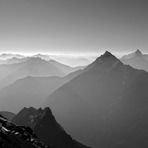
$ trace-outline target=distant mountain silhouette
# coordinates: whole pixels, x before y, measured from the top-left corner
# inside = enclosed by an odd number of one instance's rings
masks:
[[[85,66],[91,63],[95,58],[94,57],[90,60],[88,60],[90,59],[84,56],[80,57],[82,56],[78,56],[64,55],[50,55],[51,59],[52,59],[66,65],[74,67],[83,66]]]
[[[137,69],[141,69],[147,71],[148,73],[148,57],[147,59],[148,55],[143,55],[141,51],[139,50],[138,50],[136,51],[135,52],[128,55],[126,55],[121,58],[121,62],[122,62],[127,65],[129,65]]]
[[[65,73],[66,76],[68,74],[74,72],[78,70],[86,68],[85,67],[85,66],[71,67],[58,62],[54,60],[50,60],[49,63],[51,64]]]
[[[51,60],[50,56],[47,54],[38,54],[31,56],[33,57],[40,58],[47,61]]]
[[[138,56],[142,56],[143,55],[141,51],[138,49],[136,51],[127,55],[125,55],[120,59],[123,60],[121,59],[125,60],[123,59],[128,59]]]
[[[60,63],[56,61],[50,60],[52,61],[47,61],[40,58],[28,57],[30,58],[18,59],[16,60],[20,60],[15,63],[16,58],[15,60],[14,58],[7,61],[11,63],[11,62],[14,64],[6,64],[0,65],[0,85],[0,89],[11,84],[17,80],[20,79],[24,78],[28,76],[37,77],[45,77],[54,76],[58,76],[62,77],[70,73],[83,68],[84,67],[79,67],[73,68]],[[10,61],[11,60],[13,61]]]
[[[68,82],[78,75],[83,71],[81,70],[74,72],[64,77],[33,77],[29,76],[18,80],[12,84],[0,90],[0,109],[3,110],[11,111],[12,112],[17,113],[21,108],[26,107],[32,106],[37,108],[41,107],[41,106],[47,97],[47,96],[53,92],[58,88],[64,84]]]
[[[0,67],[0,81],[9,75],[13,73],[23,66],[23,65],[19,63],[15,63],[13,64],[1,64]]]
[[[0,86],[0,88],[2,88],[11,84],[17,80],[23,78],[27,76],[40,76],[38,77],[45,76],[64,76],[65,74],[60,70],[46,61],[39,58],[27,58],[29,59],[25,61],[20,63],[11,64],[7,65],[8,64],[2,65],[0,65],[0,72],[2,72],[1,76],[2,78]]]
[[[133,69],[132,67],[125,65],[113,55],[107,51],[105,54],[96,59],[94,62],[84,69],[82,73],[75,78],[70,81],[59,88],[49,96],[45,102],[44,106],[50,106],[57,120],[71,136],[88,145],[105,148],[112,147],[117,148],[121,147],[130,148],[140,148],[138,147],[146,148],[148,145],[147,139],[148,127],[147,129],[148,119],[148,107],[147,109],[148,101],[148,90],[147,92],[148,84],[148,73],[142,70]]]
[[[9,64],[20,63],[26,61],[27,60],[26,56],[25,58],[20,58],[12,57],[14,58],[7,59],[5,62],[5,64]]]
[[[35,134],[31,129],[31,128],[23,126],[18,126],[14,124],[13,124],[2,116],[1,114],[0,116],[0,148],[50,148],[49,146],[45,144],[41,141],[39,140]]]
[[[17,58],[24,58],[25,56],[18,54],[6,53],[4,53],[0,55],[0,60],[6,60],[14,57]]]
[[[6,111],[0,111],[0,114],[4,117],[8,119],[9,121],[16,115],[14,113]]]
[[[50,109],[49,108],[45,108],[43,111],[41,108],[37,110],[35,108],[29,107],[31,108],[25,108],[20,111],[13,119],[12,122],[16,124],[28,126],[30,126],[39,138],[47,144],[48,144],[53,148],[89,148],[85,146],[72,139],[70,135],[67,134],[64,130],[56,121]]]

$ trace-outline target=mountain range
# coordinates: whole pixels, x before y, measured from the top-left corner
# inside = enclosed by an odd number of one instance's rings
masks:
[[[8,64],[4,64],[0,65],[0,89],[4,88],[4,87],[9,85],[16,81],[16,80],[27,77],[27,76],[38,77],[44,77],[57,76],[61,77],[65,76],[70,73],[78,70],[83,68],[84,67],[79,67],[73,68],[69,66],[65,65],[53,60],[47,61],[46,61],[42,59],[37,57],[38,58],[30,57],[32,58],[20,59],[23,60],[17,63]],[[13,60],[12,58],[11,60]]]
[[[4,53],[0,55],[0,60],[5,60],[10,59],[15,57],[16,58],[21,58],[19,59],[26,57],[24,55],[18,54],[6,53]]]
[[[4,85],[0,91],[0,110],[10,111],[16,113],[22,108],[32,106],[31,108],[25,108],[12,118],[13,125],[30,126],[40,140],[54,148],[64,148],[69,147],[76,148],[87,147],[72,139],[74,138],[83,143],[92,147],[99,148],[97,147],[106,148],[110,147],[117,148],[121,147],[124,148],[147,148],[148,144],[147,139],[148,127],[147,129],[148,121],[148,111],[147,107],[148,103],[147,99],[148,97],[148,74],[146,71],[148,61],[147,60],[147,55],[143,54],[138,50],[135,52],[125,56],[120,60],[107,51],[93,62],[84,68],[85,67],[78,67],[74,69],[72,68],[52,60],[47,61],[40,57],[29,57],[27,60],[13,64],[4,64],[0,65],[1,83],[5,82],[8,86],[4,88]],[[46,109],[36,109],[32,107],[40,108],[38,107],[43,107]],[[42,74],[50,71],[50,75]],[[28,75],[27,71],[31,72]]]
[[[81,73],[82,70],[78,70],[78,71],[72,73],[64,77],[55,77],[57,76],[49,77],[33,77],[29,76],[18,80],[12,84],[0,90],[0,109],[10,111],[16,113],[22,109],[24,107],[30,107],[30,106],[38,108],[40,107],[47,97],[47,96],[53,92],[58,88],[64,84],[68,82]]]
[[[141,147],[145,148],[148,146],[147,137],[148,130],[147,126],[148,122],[148,111],[147,107],[148,103],[148,90],[147,92],[148,84],[148,73],[142,70],[138,70],[131,67],[132,66],[124,65],[122,62],[109,52],[107,51],[105,54],[96,59],[94,62],[84,69],[82,73],[73,79],[69,82],[63,85],[48,96],[44,104],[45,107],[49,105],[57,120],[71,136],[88,145],[96,147],[100,147],[104,148],[109,147],[120,148],[118,147],[133,148],[137,148]]]
[[[78,56],[80,55],[76,56],[71,55],[55,54],[43,54],[39,53],[39,54],[30,55],[29,57],[36,58],[40,58],[47,61],[52,60],[54,60],[61,63],[65,65],[67,65],[71,67],[85,66],[91,63],[96,57],[97,56],[87,56],[87,57],[83,55],[84,56]],[[27,55],[16,54],[10,53],[2,53],[4,54],[0,54],[0,64],[5,64],[9,63],[9,61],[13,62],[11,59],[15,58],[18,59],[24,59],[28,57]],[[18,60],[14,60],[15,63],[16,62],[18,62]]]

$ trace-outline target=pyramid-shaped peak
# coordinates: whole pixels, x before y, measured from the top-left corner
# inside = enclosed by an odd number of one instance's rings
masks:
[[[116,58],[111,52],[107,51],[102,55],[101,54],[101,58],[115,58],[116,60]]]
[[[137,55],[142,55],[142,53],[138,48],[135,53]]]
[[[101,63],[110,63],[111,65],[120,61],[115,57],[117,56],[115,56],[111,53],[108,51],[107,50],[104,54],[99,57],[91,64],[96,65],[97,65]]]
[[[102,55],[105,56],[113,56],[111,52],[107,51]]]

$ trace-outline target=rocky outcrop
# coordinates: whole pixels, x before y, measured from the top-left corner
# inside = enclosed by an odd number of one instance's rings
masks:
[[[45,144],[37,138],[36,134],[34,133],[30,127],[23,126],[19,126],[12,123],[2,116],[0,116],[0,148],[50,148],[49,146]]]
[[[71,136],[67,134],[63,128],[58,124],[49,107],[47,107],[44,109],[39,108],[38,110],[34,108],[30,107],[32,108],[25,108],[20,111],[13,119],[12,122],[16,124],[23,125],[27,125],[31,127],[31,128],[39,138],[41,140],[52,147],[53,148],[89,148],[86,146],[81,144],[73,139],[72,138]]]

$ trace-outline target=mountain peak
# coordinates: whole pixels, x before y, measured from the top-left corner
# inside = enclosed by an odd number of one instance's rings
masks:
[[[138,48],[135,53],[137,55],[142,55],[142,53]]]
[[[107,51],[102,55],[105,56],[114,56],[110,53],[112,52]]]
[[[114,65],[114,64],[119,62],[119,61],[113,54],[108,51],[106,51],[106,52],[95,60],[91,65],[91,66],[89,66],[90,68],[93,64],[94,67],[94,65],[97,66],[101,64],[106,64],[110,67]]]
[[[52,114],[51,109],[48,107],[47,106],[44,110],[45,114],[46,113]]]
[[[143,54],[142,53],[138,48],[136,51],[127,55],[124,55],[121,59],[122,61],[125,60],[137,57],[142,57]]]
[[[103,59],[117,59],[111,52],[107,51],[102,55],[101,56],[100,58]]]

